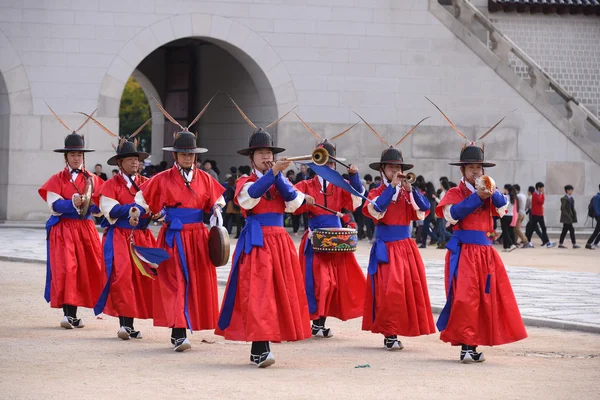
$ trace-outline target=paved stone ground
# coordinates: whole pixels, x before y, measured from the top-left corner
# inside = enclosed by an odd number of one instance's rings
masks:
[[[522,313],[528,325],[582,330],[600,333],[600,273],[559,271],[520,266],[506,266]],[[45,237],[45,230],[29,228],[0,228],[0,258],[30,261],[44,262],[46,258]],[[432,306],[435,312],[439,312],[445,301],[443,274],[443,261],[424,257]],[[367,242],[361,241],[356,255],[359,263],[366,273],[369,249]],[[226,283],[230,268],[230,263],[217,269],[218,280],[221,285]],[[595,257],[597,252],[589,252],[591,257]],[[299,237],[294,237],[294,242],[299,243]],[[236,241],[232,239],[232,247]]]

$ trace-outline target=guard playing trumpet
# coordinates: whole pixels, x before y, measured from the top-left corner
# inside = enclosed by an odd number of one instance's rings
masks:
[[[294,212],[303,202],[306,196],[296,190],[282,174],[292,161],[283,159],[273,163],[273,156],[285,150],[274,146],[270,134],[261,128],[256,127],[232,100],[241,115],[255,129],[250,138],[248,147],[237,152],[249,157],[253,170],[251,175],[237,179],[234,200],[241,208],[246,221],[236,247],[218,324],[219,328],[215,333],[231,340],[252,342],[250,362],[262,369],[275,363],[275,359],[270,347],[270,342],[297,341],[311,337],[307,302],[298,257],[291,238],[283,226],[283,212]],[[267,126],[267,128],[277,123],[285,115]],[[313,201],[308,196],[306,201]]]
[[[196,330],[207,330],[215,328],[218,314],[218,292],[215,266],[211,262],[209,257],[208,240],[209,232],[203,222],[204,213],[212,212],[211,224],[222,224],[221,209],[225,204],[222,194],[226,190],[207,173],[196,168],[196,154],[206,152],[208,149],[197,147],[197,137],[188,129],[199,120],[211,103],[212,98],[186,128],[181,125],[156,101],[157,105],[168,119],[181,129],[174,137],[173,145],[162,150],[173,152],[174,163],[173,167],[156,175],[142,185],[136,194],[135,200],[145,211],[157,215],[165,208],[165,223],[161,228],[158,238],[158,245],[169,253],[170,259],[160,264],[157,280],[153,293],[153,313],[154,325],[171,328],[171,343],[175,351],[181,352],[192,348],[185,329]]]
[[[310,315],[312,322],[312,336],[328,338],[334,336],[331,328],[325,328],[326,317],[334,317],[344,321],[362,316],[362,310],[364,302],[364,293],[365,277],[352,252],[313,252],[312,236],[315,229],[348,227],[351,213],[362,204],[362,198],[351,194],[325,180],[318,175],[311,179],[299,182],[296,187],[299,191],[311,196],[319,207],[306,204],[296,210],[295,214],[309,213],[309,230],[305,231],[299,248],[300,262],[304,270],[305,285]],[[326,165],[333,169],[336,169],[336,149],[330,140],[324,139],[312,129],[296,114],[304,126],[321,141],[316,148],[327,150],[328,161]],[[359,194],[365,194],[356,165],[350,165],[348,169],[351,185]],[[332,138],[334,140],[345,134],[357,124]]]
[[[468,140],[439,108],[432,102],[455,131],[469,143],[461,149],[459,162],[449,164],[459,166],[462,174],[461,182],[458,186],[449,190],[435,209],[438,217],[443,217],[454,226],[452,239],[447,243],[447,252],[445,264],[445,283],[447,295],[447,301],[437,322],[441,340],[455,346],[461,345],[460,361],[464,363],[483,362],[485,358],[483,353],[476,350],[478,345],[492,346],[514,342],[526,338],[527,334],[512,289],[506,270],[500,257],[491,244],[495,235],[493,227],[493,216],[501,217],[506,214],[508,204],[505,198],[496,188],[494,181],[488,176],[484,176],[484,168],[494,167],[496,164],[484,161],[484,148]],[[477,140],[482,140],[505,118],[503,118]]]
[[[378,187],[370,191],[368,197],[372,202],[366,202],[363,208],[363,214],[375,222],[374,241],[369,260],[362,329],[384,335],[384,347],[389,350],[401,350],[404,346],[397,336],[420,336],[434,333],[435,329],[428,291],[424,265],[418,249],[411,237],[411,221],[424,219],[429,212],[430,205],[427,199],[411,186],[404,173],[414,166],[404,162],[401,151],[388,144],[367,122],[363,120],[372,132],[385,144],[390,146],[382,152],[380,162],[371,163],[369,167],[381,173],[383,183]],[[423,119],[410,130],[395,146],[397,146],[416,129]]]
[[[46,281],[44,296],[53,308],[63,308],[64,317],[59,325],[65,329],[84,328],[83,319],[77,318],[77,307],[92,308],[100,295],[104,276],[100,238],[90,214],[101,215],[98,206],[91,202],[97,200],[103,181],[97,176],[88,172],[85,168],[85,153],[95,151],[85,147],[84,137],[77,132],[89,121],[89,117],[77,130],[70,129],[49,106],[48,106],[60,123],[72,133],[66,136],[63,148],[54,150],[55,152],[64,153],[65,167],[62,171],[52,176],[38,191],[43,200],[47,202],[51,212],[51,216],[46,225],[47,235],[47,258]]]
[[[152,283],[155,278],[153,273],[145,268],[146,262],[141,260],[135,255],[133,243],[139,246],[156,247],[156,240],[150,230],[146,228],[149,221],[149,217],[139,219],[136,229],[130,224],[130,215],[137,211],[139,215],[145,213],[141,206],[135,204],[134,198],[140,186],[149,179],[138,174],[140,163],[150,155],[137,150],[137,139],[131,141],[151,120],[147,121],[127,138],[120,138],[94,118],[90,117],[99,127],[113,137],[119,138],[116,154],[107,160],[108,165],[118,166],[120,172],[104,183],[101,190],[99,204],[104,217],[102,226],[106,228],[103,237],[104,264],[107,276],[104,289],[94,308],[96,315],[102,313],[119,318],[118,338],[125,340],[142,338],[142,333],[134,328],[134,318],[143,319],[152,318]]]

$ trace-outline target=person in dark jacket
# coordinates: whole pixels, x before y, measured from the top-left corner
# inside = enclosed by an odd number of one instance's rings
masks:
[[[581,247],[575,243],[576,241],[573,224],[577,222],[577,216],[572,195],[574,189],[572,185],[566,185],[564,188],[566,194],[561,199],[561,212],[560,221],[563,225],[563,227],[559,242],[559,248],[566,248],[563,243],[567,233],[569,231],[572,244],[574,249]]]

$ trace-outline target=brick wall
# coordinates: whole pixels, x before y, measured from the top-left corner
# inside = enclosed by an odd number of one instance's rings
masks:
[[[495,25],[544,69],[551,76],[577,99],[595,114],[600,117],[600,22],[597,16],[561,16],[527,15],[515,14],[505,15],[491,14],[490,18]],[[527,77],[527,70],[523,63],[513,57],[512,62],[517,72],[523,77]]]

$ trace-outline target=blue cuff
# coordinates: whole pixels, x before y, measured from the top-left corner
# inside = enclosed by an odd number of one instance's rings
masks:
[[[270,170],[266,173],[249,187],[248,192],[251,198],[257,199],[264,195],[269,189],[275,181],[275,177],[273,174],[272,170]]]
[[[275,184],[277,189],[280,193],[286,202],[292,201],[298,196],[296,191],[286,178],[285,179],[280,171],[275,178]]]
[[[452,218],[455,220],[459,221],[465,218],[478,208],[483,205],[483,202],[477,193],[473,193],[467,198],[459,203],[452,206],[450,210]]]
[[[349,180],[350,184],[358,193],[362,193],[364,189],[358,173],[354,173],[356,174],[350,174],[350,178]]]
[[[145,214],[145,210],[140,206],[134,203],[130,204],[122,205],[116,205],[110,210],[109,215],[111,219],[124,218],[129,217],[129,210],[133,207],[135,207],[139,209],[141,215]],[[96,210],[91,212],[96,213]]]
[[[412,190],[412,194],[415,202],[419,209],[419,210],[424,212],[428,210],[430,210],[431,206],[429,200],[416,190]]]
[[[506,205],[507,201],[505,197],[497,190],[496,190],[491,197],[493,205],[497,208],[500,208]]]
[[[377,212],[385,212],[385,211],[391,202],[392,198],[395,193],[395,189],[390,183],[386,189],[378,198],[373,204],[374,208]]]
[[[64,200],[59,200],[55,201],[52,205],[54,212],[64,214],[64,213],[68,213],[77,212],[77,211],[74,206],[72,200],[66,200],[62,199]]]
[[[99,207],[95,204],[91,204],[89,208],[89,212],[93,214],[97,214],[102,212],[101,211]]]

